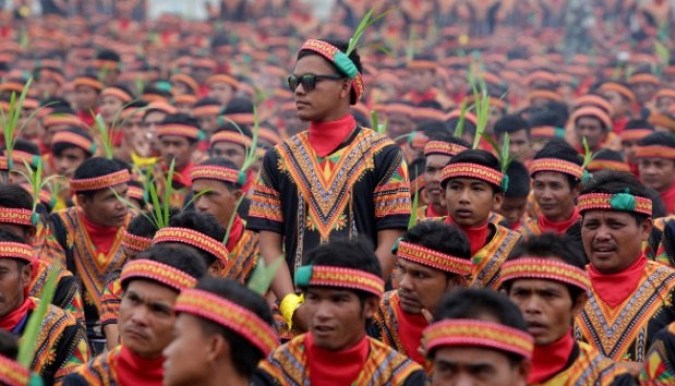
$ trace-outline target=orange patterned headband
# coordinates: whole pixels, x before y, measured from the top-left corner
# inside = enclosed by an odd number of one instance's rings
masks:
[[[295,284],[299,287],[320,286],[344,288],[349,289],[364,291],[379,297],[383,296],[384,290],[384,282],[382,278],[358,269],[347,268],[331,266],[323,266],[307,265],[297,268],[295,275]]]
[[[229,253],[224,244],[210,237],[191,229],[175,227],[167,227],[159,230],[155,235],[153,239],[153,244],[155,245],[161,243],[175,242],[189,245],[216,256],[223,264],[226,268],[229,260]]]
[[[27,244],[14,242],[0,242],[0,258],[10,258],[23,260],[30,263],[33,262],[33,250],[31,246]]]
[[[217,324],[232,330],[247,340],[256,347],[266,356],[279,344],[275,330],[257,315],[244,307],[209,292],[197,289],[186,289],[181,292],[174,306],[175,311],[179,313],[186,313],[209,320]]]
[[[527,360],[531,359],[534,346],[534,341],[531,335],[524,331],[497,323],[479,320],[465,319],[456,319],[452,320],[443,320],[432,324],[423,331],[423,344],[428,353],[439,347],[468,346],[475,346],[504,351],[521,356]]]
[[[226,114],[222,116],[226,120],[230,120],[238,124],[246,124],[251,125],[255,123],[255,118],[254,114],[248,113],[239,113],[235,114]]]
[[[541,127],[531,128],[531,138],[554,138],[556,137],[563,138],[565,134],[564,129],[551,126],[539,126]]]
[[[71,115],[49,115],[43,119],[43,124],[47,130],[52,126],[61,125],[66,125],[78,127],[82,128],[84,125],[82,121],[78,117]]]
[[[446,254],[418,245],[409,242],[399,241],[395,250],[395,254],[399,257],[409,261],[431,267],[442,271],[464,276],[471,274],[473,265],[471,260],[453,256]]]
[[[675,148],[667,146],[657,145],[650,145],[646,146],[638,146],[635,152],[635,156],[639,158],[648,158],[652,157],[656,158],[675,159]]]
[[[578,203],[578,207],[581,213],[590,210],[612,210],[628,212],[632,212],[652,216],[652,202],[650,198],[635,196],[629,193],[606,194],[604,193],[590,193],[579,196]]]
[[[228,183],[243,185],[242,180],[242,173],[238,170],[221,166],[211,165],[206,166],[200,165],[193,168],[190,175],[192,181],[200,179],[216,180]]]
[[[363,79],[356,66],[347,55],[336,47],[324,41],[316,39],[308,39],[303,45],[300,50],[308,50],[317,53],[332,63],[343,73],[353,81],[353,87],[356,97],[356,101],[359,101],[365,90]]]
[[[93,155],[96,151],[96,146],[94,142],[82,136],[69,131],[59,131],[54,134],[52,145],[59,143],[66,143],[74,145],[81,148]]]
[[[230,76],[223,74],[216,74],[207,78],[207,84],[216,83],[224,83],[229,85],[233,88],[237,89],[240,85],[238,81],[234,78]]]
[[[10,208],[2,207],[0,210],[0,223],[5,224],[12,224],[30,226],[34,225],[33,221],[33,217],[34,212],[28,209]]]
[[[132,96],[130,95],[125,91],[119,88],[115,87],[109,87],[102,90],[101,95],[102,97],[107,96],[111,96],[120,99],[123,103],[128,103],[132,101]]]
[[[626,172],[630,172],[630,167],[624,162],[619,161],[603,160],[599,160],[597,159],[592,161],[588,164],[586,168],[590,171],[611,170]]]
[[[250,148],[252,144],[251,138],[237,132],[225,131],[221,131],[216,133],[211,137],[210,142],[212,147],[215,143],[222,142],[229,142],[242,145],[246,148]]]
[[[84,179],[72,179],[70,182],[70,187],[72,191],[76,193],[79,192],[100,190],[112,187],[121,184],[129,182],[130,178],[130,175],[127,169],[125,169],[109,174],[97,177]]]
[[[543,171],[557,172],[570,175],[578,179],[581,179],[583,175],[583,167],[572,162],[554,158],[542,158],[533,160],[530,165],[530,176]]]
[[[203,136],[202,132],[195,126],[172,123],[173,124],[161,124],[156,127],[156,132],[158,137],[167,136],[178,136],[187,138],[195,140],[200,140]]]
[[[192,107],[192,112],[193,116],[198,117],[196,118],[211,116],[216,116],[220,113],[221,109],[221,107],[217,105],[204,105],[202,106]]]
[[[98,91],[102,90],[104,86],[100,81],[91,78],[85,77],[81,77],[83,78],[76,78],[73,83],[74,87],[83,86],[91,87],[92,88]]]
[[[127,197],[133,199],[135,199],[140,201],[144,201],[145,199],[145,191],[141,188],[137,186],[129,186],[127,193]]]
[[[502,267],[500,273],[500,286],[508,281],[518,279],[536,279],[553,280],[574,286],[586,291],[590,291],[591,287],[590,279],[587,272],[584,270],[564,262],[553,259],[530,257],[522,257],[505,263]]]
[[[660,85],[660,81],[658,77],[657,77],[652,74],[636,74],[638,75],[634,75],[629,79],[629,83],[632,85],[638,83],[650,83],[656,85]]]
[[[468,149],[463,146],[458,144],[441,141],[432,141],[427,142],[424,147],[424,153],[425,157],[432,154],[439,154],[448,156],[452,157],[461,152]]]
[[[473,163],[455,163],[445,166],[441,173],[441,180],[446,181],[450,179],[462,177],[478,179],[501,188],[504,176],[501,172],[492,168]]]
[[[648,129],[625,129],[619,134],[621,141],[638,141],[644,138],[649,135],[654,133],[654,130]]]
[[[197,283],[197,279],[189,275],[183,271],[174,267],[148,259],[141,259],[132,261],[126,264],[122,270],[120,281],[124,282],[131,279],[148,279],[156,281],[178,291],[188,288],[194,287]]]
[[[25,386],[29,385],[30,377],[30,371],[22,366],[18,363],[4,356],[0,355],[0,384],[10,386]]]
[[[139,252],[143,251],[151,247],[152,243],[152,239],[139,236],[132,234],[125,230],[121,242],[124,247],[130,249],[134,251]]]

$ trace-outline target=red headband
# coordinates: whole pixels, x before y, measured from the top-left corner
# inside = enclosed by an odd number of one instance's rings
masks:
[[[125,91],[124,90],[117,87],[109,87],[102,90],[101,95],[102,97],[107,96],[111,96],[120,99],[122,102],[127,103],[131,102],[133,98]]]
[[[600,120],[607,130],[612,128],[612,123],[611,119],[608,114],[601,109],[596,107],[590,106],[586,106],[578,109],[573,112],[571,119],[571,121],[576,123],[577,120],[583,117],[591,117]]]
[[[198,118],[202,117],[211,116],[216,116],[220,113],[221,109],[222,108],[218,105],[204,105],[200,106],[197,106],[192,108],[192,115]]]
[[[648,158],[652,157],[656,158],[675,159],[675,148],[667,146],[659,145],[649,145],[645,146],[638,146],[635,152],[635,156],[639,158]]]
[[[295,275],[295,284],[299,287],[320,286],[344,288],[364,291],[379,297],[383,296],[384,290],[384,281],[380,277],[358,269],[354,269],[331,266],[320,266],[308,265],[297,268]]]
[[[210,165],[206,166],[200,165],[194,167],[191,171],[190,177],[193,182],[196,180],[201,179],[216,180],[228,183],[237,184],[241,183],[240,177],[242,173],[238,170],[216,165]]]
[[[240,85],[238,81],[234,78],[230,76],[223,74],[217,74],[211,76],[207,78],[207,84],[218,83],[225,83],[229,85],[233,88],[235,89],[239,88]]]
[[[219,142],[228,142],[238,144],[243,146],[246,148],[250,148],[252,144],[252,140],[247,136],[237,132],[225,131],[220,131],[211,136],[210,142],[211,146]]]
[[[174,267],[158,262],[146,259],[142,259],[132,261],[127,263],[122,270],[120,281],[124,282],[131,279],[148,279],[156,281],[178,291],[188,288],[194,287],[197,283],[197,279],[189,275],[183,271]]]
[[[28,209],[11,208],[3,207],[0,210],[0,223],[7,224],[12,224],[28,226],[33,226],[34,224],[32,220],[33,216],[33,211]]]
[[[98,91],[102,90],[104,86],[100,81],[91,78],[85,77],[79,77],[81,78],[76,78],[73,83],[74,87],[83,86],[85,86],[93,88]]]
[[[588,164],[586,168],[590,171],[611,170],[629,172],[630,168],[628,164],[624,162],[618,161],[595,159]]]
[[[129,182],[130,176],[127,168],[110,174],[97,177],[84,179],[72,179],[70,182],[70,187],[73,192],[94,191],[109,188],[121,184]]]
[[[441,180],[445,181],[449,179],[461,177],[471,178],[481,180],[501,188],[504,176],[501,172],[489,167],[473,163],[455,163],[445,166],[441,172]]]
[[[395,252],[397,256],[406,260],[446,272],[464,276],[471,274],[473,268],[473,264],[471,260],[457,257],[446,254],[415,244],[403,241],[399,241]]]
[[[554,158],[543,158],[533,160],[530,165],[530,174],[532,177],[535,173],[545,171],[557,172],[573,176],[577,179],[581,179],[583,175],[583,167],[572,162]]]
[[[87,152],[91,154],[95,153],[96,149],[94,142],[80,135],[74,133],[70,131],[59,131],[54,134],[52,141],[52,146],[57,143],[66,143],[74,145],[81,148]]]
[[[578,207],[581,213],[590,210],[612,210],[619,211],[640,213],[652,217],[652,203],[651,199],[644,197],[634,196],[628,193],[609,194],[601,193],[590,193],[579,196],[578,201]]]
[[[159,230],[155,235],[153,239],[153,244],[175,242],[189,245],[216,256],[221,262],[226,268],[229,260],[229,253],[224,244],[210,237],[191,229],[175,227],[166,227]]]
[[[31,246],[27,244],[14,242],[0,242],[0,258],[9,258],[22,260],[27,262],[32,263],[34,259],[33,256],[34,252]]]
[[[31,375],[29,370],[25,368],[18,363],[4,356],[0,355],[0,384],[11,386],[25,386],[29,385]]]
[[[156,132],[158,137],[167,136],[176,136],[183,137],[195,140],[199,140],[202,136],[201,131],[195,126],[173,123],[168,124],[159,124],[156,128]]]
[[[621,141],[638,141],[647,136],[654,133],[654,130],[650,129],[625,129],[619,134]]]
[[[533,257],[523,257],[505,263],[502,267],[500,273],[500,286],[510,280],[527,278],[528,279],[539,279],[552,280],[572,285],[585,291],[590,291],[591,287],[590,279],[586,271],[566,263],[552,259],[539,258]]]
[[[134,251],[139,252],[143,251],[149,248],[152,244],[152,239],[139,236],[132,234],[125,230],[121,242],[123,246]]]
[[[335,65],[346,75],[353,80],[352,89],[353,87],[356,97],[356,101],[359,101],[365,90],[364,83],[362,77],[351,60],[341,51],[336,47],[324,41],[316,39],[310,39],[305,42],[301,48],[301,50],[309,50],[317,53]],[[347,69],[346,66],[354,66],[354,68]]]
[[[427,142],[424,147],[424,153],[425,157],[432,154],[439,154],[448,156],[453,157],[457,154],[468,149],[461,145],[453,143],[442,141],[437,141],[433,140]]]

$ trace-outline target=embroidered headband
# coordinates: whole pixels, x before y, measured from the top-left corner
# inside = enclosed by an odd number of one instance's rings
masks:
[[[194,107],[192,108],[192,112],[193,116],[198,117],[215,116],[219,114],[222,108],[218,105],[202,105],[204,106],[200,106]]]
[[[660,81],[659,78],[652,74],[646,73],[642,73],[644,74],[637,74],[630,77],[629,82],[632,85],[639,83],[650,83],[656,85],[660,85]]]
[[[562,138],[565,136],[565,132],[563,128],[560,128],[552,126],[542,126],[536,127],[531,129],[531,138]]]
[[[308,39],[303,45],[299,51],[307,50],[312,51],[317,53],[332,63],[345,75],[353,81],[353,87],[356,97],[356,101],[359,101],[365,90],[363,79],[356,66],[350,58],[336,47],[324,41],[316,39]]]
[[[534,340],[530,334],[521,330],[496,323],[479,320],[461,319],[437,321],[423,331],[424,347],[428,353],[439,347],[468,346],[476,346],[499,350],[516,354],[530,361],[534,345]]]
[[[87,77],[80,77],[75,79],[73,83],[74,87],[83,86],[84,86],[90,87],[100,92],[103,88],[104,87],[103,83],[95,79]]]
[[[654,130],[648,129],[625,129],[619,134],[621,141],[637,141],[649,135],[654,133]]]
[[[68,114],[58,114],[56,115],[50,115],[46,116],[43,120],[43,126],[47,129],[53,126],[61,125],[76,126],[74,127],[84,128],[86,127],[80,119],[76,116]]]
[[[530,176],[543,171],[557,172],[573,176],[578,179],[581,179],[583,175],[583,170],[582,166],[576,164],[565,160],[553,158],[542,158],[540,159],[534,159],[530,165]]]
[[[384,281],[378,276],[357,269],[329,266],[321,266],[307,265],[297,268],[295,275],[295,284],[299,287],[318,286],[335,287],[365,291],[378,297],[382,296],[384,292]]]
[[[247,176],[239,170],[215,165],[200,165],[193,168],[190,175],[192,181],[200,179],[216,180],[243,186]]]
[[[612,210],[628,212],[632,212],[652,216],[652,202],[650,198],[635,196],[629,193],[606,194],[604,193],[590,193],[588,194],[580,195],[578,201],[578,207],[581,213],[590,210]]]
[[[95,143],[91,140],[87,138],[70,131],[59,131],[54,134],[52,145],[59,143],[66,143],[74,145],[83,149],[93,155],[96,151],[96,147]]]
[[[558,260],[530,257],[517,258],[519,259],[506,262],[502,267],[500,273],[500,286],[506,282],[511,280],[524,278],[535,279],[545,279],[557,281],[567,284],[572,285],[585,291],[590,291],[591,287],[590,279],[587,272],[584,270]]]
[[[10,386],[24,386],[29,385],[30,379],[31,378],[30,371],[22,366],[17,362],[10,359],[4,356],[0,355],[0,384]]]
[[[210,237],[191,229],[175,227],[166,227],[159,230],[155,235],[153,239],[153,245],[164,243],[175,242],[189,245],[216,256],[223,264],[226,268],[229,260],[229,253],[224,244]]]
[[[218,83],[224,83],[229,85],[230,86],[235,89],[239,88],[240,84],[236,79],[230,76],[223,74],[214,74],[216,75],[212,75],[207,78],[207,84]]]
[[[129,182],[130,176],[127,168],[119,171],[102,176],[84,179],[72,179],[70,182],[70,187],[73,192],[77,192],[101,190],[125,183]]]
[[[473,163],[454,163],[446,166],[442,169],[441,176],[441,180],[444,182],[453,178],[464,177],[477,179],[488,183],[498,187],[503,187],[503,182],[505,181],[504,174],[499,171],[489,167]]]
[[[595,118],[601,122],[605,129],[612,129],[612,123],[611,119],[607,113],[601,109],[596,107],[590,106],[586,106],[578,109],[573,112],[571,117],[571,121],[576,123],[580,118],[587,117]]]
[[[472,273],[473,264],[470,259],[465,259],[446,254],[418,245],[404,241],[399,241],[396,246],[393,252],[399,257],[412,262],[421,264],[432,268],[462,276],[466,276]]]
[[[111,96],[117,98],[123,102],[128,103],[132,101],[133,97],[127,93],[127,92],[120,88],[116,87],[108,87],[104,89],[103,89],[101,93],[101,97],[107,96]]]
[[[152,244],[152,238],[147,238],[132,234],[125,230],[121,242],[123,246],[134,251],[139,252],[143,251],[149,248]]]
[[[618,161],[595,159],[588,164],[586,168],[590,171],[611,170],[629,172],[630,168],[627,163]]]
[[[178,136],[183,137],[194,140],[202,140],[204,136],[203,132],[198,128],[194,126],[182,124],[174,123],[169,123],[165,124],[159,124],[156,128],[156,132],[158,137],[167,136]]]
[[[127,193],[127,197],[133,199],[135,199],[140,201],[144,201],[145,199],[145,192],[143,188],[136,186],[129,186]]]
[[[639,158],[650,158],[648,157],[671,159],[675,159],[675,148],[667,146],[659,145],[650,145],[646,146],[638,146],[635,152],[635,156]]]
[[[178,291],[188,288],[194,287],[197,283],[197,279],[189,275],[183,271],[174,267],[162,263],[147,259],[141,259],[128,262],[121,271],[120,281],[123,283],[131,279],[148,279],[156,281]]]
[[[223,118],[227,120],[230,120],[238,124],[247,125],[253,125],[255,122],[255,118],[254,114],[250,113],[234,113],[232,114],[225,114],[224,113]]]
[[[186,289],[181,292],[174,306],[175,311],[179,313],[186,313],[210,320],[215,323],[232,330],[243,337],[255,346],[266,356],[279,344],[275,330],[257,315],[244,307],[209,292],[197,289]]]
[[[23,260],[30,263],[33,262],[33,250],[31,246],[27,244],[14,242],[0,242],[0,258],[10,258]]]
[[[252,139],[244,135],[236,132],[226,131],[221,131],[216,133],[211,137],[210,142],[211,146],[219,142],[228,142],[242,145],[246,148],[250,148],[252,144]]]
[[[0,210],[0,223],[7,224],[14,224],[18,225],[31,226],[35,225],[33,222],[33,211],[28,209],[10,208],[2,207]]]
[[[425,157],[432,154],[439,154],[448,156],[452,157],[461,152],[468,149],[463,146],[458,144],[441,141],[436,141],[432,140],[427,142],[424,147],[424,153]]]

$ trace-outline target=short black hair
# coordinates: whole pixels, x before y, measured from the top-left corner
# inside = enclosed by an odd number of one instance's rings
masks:
[[[17,358],[18,354],[19,342],[18,337],[6,330],[0,328],[0,356],[13,360]]]
[[[233,97],[223,109],[222,114],[226,115],[231,114],[254,114],[254,105],[252,101],[248,98],[240,97]]]
[[[425,133],[425,134],[429,139],[431,141],[438,141],[445,142],[451,144],[456,144],[464,147],[468,149],[471,148],[471,144],[462,138],[456,137],[448,130],[443,131],[436,131]]]
[[[472,256],[469,241],[464,232],[455,226],[438,221],[422,221],[408,230],[408,232],[403,236],[402,240],[414,244],[445,254],[464,259],[470,261]]]
[[[419,123],[414,131],[421,132],[429,138],[438,133],[439,135],[446,134],[451,135],[449,127],[445,121],[432,120],[425,120]]]
[[[4,183],[0,185],[0,208],[25,209],[32,210],[33,202],[32,196],[21,186],[14,184],[8,184]]]
[[[581,190],[581,195],[595,193],[611,194],[628,193],[635,196],[649,198],[649,194],[646,189],[631,173],[611,170],[604,170],[594,174],[590,180]],[[644,214],[633,212],[628,212],[636,221],[639,225],[650,216]]]
[[[511,134],[523,130],[525,130],[527,137],[530,138],[530,133],[531,127],[528,121],[527,121],[519,115],[515,114],[512,114],[504,116],[495,122],[494,127],[494,133],[497,137],[501,137],[506,133]]]
[[[517,160],[512,160],[509,164],[506,173],[509,183],[508,188],[505,193],[505,198],[516,198],[529,197],[531,182],[528,169],[523,163]]]
[[[235,170],[240,170],[231,160],[221,157],[213,157],[205,160],[198,165],[201,166],[217,166]],[[227,187],[229,191],[239,190],[242,186],[238,183],[227,182],[220,180],[217,181],[221,183]]]
[[[448,163],[448,165],[459,163],[472,163],[493,169],[497,171],[501,172],[500,163],[496,156],[489,152],[479,149],[470,149],[461,152],[454,156]],[[494,193],[502,193],[502,187],[494,184],[489,184],[493,189]],[[441,182],[442,187],[445,188],[450,179],[446,179]]]
[[[434,322],[450,319],[469,319],[482,320],[487,318],[495,319],[502,325],[523,331],[528,332],[527,325],[517,305],[512,302],[502,293],[487,289],[470,289],[458,289],[446,294],[442,299],[436,309],[434,316]],[[523,362],[525,358],[514,353],[504,352],[514,366]],[[428,357],[433,358],[435,349],[428,353]]]
[[[169,226],[190,229],[203,234],[215,240],[220,241],[224,239],[226,231],[213,216],[193,211],[184,211],[170,218]],[[219,257],[213,254],[200,249],[194,248],[201,255],[203,260],[207,266],[211,266]]]
[[[125,169],[119,162],[102,157],[91,157],[86,160],[75,170],[73,179],[77,180],[95,178],[118,172]],[[89,198],[93,197],[99,190],[93,190],[91,191],[78,191],[76,195],[82,195]]]
[[[577,151],[570,145],[562,139],[555,138],[550,141],[540,150],[534,155],[534,160],[541,159],[552,158],[570,162],[579,166],[583,166],[583,162]],[[563,173],[566,176],[571,190],[580,184],[581,180],[567,173]],[[536,173],[532,174],[533,179]]]
[[[532,115],[529,120],[531,128],[546,126],[550,126],[563,128],[566,124],[567,115],[562,115],[555,111],[549,110],[543,110],[545,111],[538,112]]]
[[[624,128],[624,130],[640,129],[655,130],[654,126],[646,120],[644,119],[632,119],[634,120],[629,120]]]
[[[126,231],[131,234],[139,237],[148,238],[152,239],[158,230],[157,226],[151,219],[152,214],[149,210],[145,212],[142,212],[131,220],[127,226]],[[173,217],[178,213],[178,209],[174,208],[170,208],[169,218]]]
[[[196,288],[216,295],[238,305],[260,317],[263,321],[273,327],[274,322],[271,311],[267,303],[262,297],[234,280],[208,277],[204,277],[197,284]],[[210,334],[221,334],[229,344],[231,357],[235,370],[241,375],[249,377],[253,374],[259,363],[264,358],[264,354],[248,340],[233,330],[203,318],[198,318],[204,331]]]
[[[136,260],[149,260],[164,264],[179,270],[196,279],[202,278],[207,273],[207,266],[194,249],[186,246],[173,244],[167,245],[157,244],[138,254]],[[121,281],[122,289],[126,290],[129,282],[134,280],[134,278]]]
[[[509,261],[525,257],[532,257],[546,259],[557,258],[561,260],[565,263],[580,269],[585,270],[586,260],[584,253],[579,247],[578,243],[568,236],[549,233],[543,233],[543,234],[520,240],[512,251],[507,259]],[[568,290],[574,306],[578,297],[585,291],[577,286],[565,284]],[[503,284],[502,288],[509,292],[512,284],[512,279]]]
[[[338,49],[344,53],[346,53],[348,46],[348,42],[340,40],[328,39],[319,39],[330,44]],[[349,55],[349,59],[353,62],[357,69],[359,73],[363,73],[363,69],[360,56],[357,49],[354,49]],[[313,55],[322,56],[316,52],[308,49],[303,49],[298,52],[296,60],[300,60],[302,58],[306,56]],[[350,95],[350,104],[354,105],[358,102],[356,99],[356,94],[352,88]],[[326,60],[335,70],[336,73],[341,74],[347,77],[347,74],[342,73],[332,61]]]
[[[220,101],[214,98],[206,97],[198,100],[193,106],[193,108],[204,106],[207,106],[220,105]]]
[[[465,134],[470,134],[472,137],[475,136],[477,128],[475,124],[466,118],[463,122],[463,128],[462,132]],[[446,124],[450,130],[454,132],[456,128],[460,121],[459,117],[451,118],[446,121]]]
[[[85,148],[75,144],[68,142],[53,142],[51,148],[52,154],[57,157],[61,155],[65,150],[72,148],[78,148],[82,149],[85,153],[85,158],[89,158],[93,155],[92,148],[85,149]],[[69,132],[93,142],[93,138],[84,130],[79,128],[74,127],[70,127],[62,131]]]
[[[675,137],[673,134],[665,132],[654,132],[645,137],[638,141],[638,146],[650,146],[657,145],[670,147],[675,149]]]

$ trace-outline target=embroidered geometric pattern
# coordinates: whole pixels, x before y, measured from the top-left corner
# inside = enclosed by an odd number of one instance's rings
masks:
[[[464,259],[446,254],[418,245],[400,240],[396,255],[401,258],[447,272],[453,273],[458,275],[465,276],[471,274],[473,265],[470,259]]]
[[[0,355],[0,384],[11,386],[24,386],[28,385],[30,375],[29,371],[18,363],[10,359]]]
[[[168,286],[178,291],[188,288],[194,287],[197,283],[197,279],[180,270],[162,263],[145,259],[128,262],[123,268],[120,279],[122,283],[131,279],[148,279],[156,281]]]
[[[425,157],[432,154],[439,154],[448,156],[452,157],[465,150],[468,148],[458,144],[441,141],[435,141],[433,140],[426,143],[424,147],[424,153]]]
[[[227,183],[231,183],[235,184],[239,181],[240,171],[235,169],[226,168],[221,166],[210,165],[208,166],[195,166],[191,171],[191,179],[194,183],[194,181],[200,179],[204,179],[222,181]]]
[[[94,142],[80,135],[67,131],[58,131],[53,135],[52,143],[66,143],[74,145],[79,147],[91,153],[94,148]]]
[[[630,168],[627,163],[623,162],[616,161],[602,160],[594,160],[587,165],[587,169],[591,171],[607,170],[611,170],[629,172]]]
[[[384,290],[384,282],[380,277],[357,269],[353,269],[330,266],[306,266],[300,268],[311,267],[311,275],[308,283],[304,284],[306,286],[322,286],[344,288],[355,289],[365,291],[379,297],[383,296]],[[296,274],[296,284],[304,285],[302,283],[298,283],[300,274]]]
[[[161,125],[158,125],[156,129],[156,133],[158,137],[167,136],[176,136],[188,138],[196,140],[200,138],[200,131],[197,127],[188,125],[174,124],[165,124]]]
[[[547,279],[569,284],[579,288],[585,291],[590,291],[591,286],[590,279],[586,271],[568,264],[562,262],[549,259],[530,257],[523,257],[505,263],[501,268],[500,277],[500,287],[506,282],[511,280],[524,278],[539,279]]]
[[[535,340],[527,332],[497,323],[470,319],[455,319],[453,320],[445,320],[434,323],[425,329],[423,338],[424,346],[428,352],[438,347],[449,346],[478,346],[496,349],[517,354],[527,359],[531,358]]]
[[[144,250],[149,248],[152,244],[152,239],[139,236],[132,234],[125,230],[123,236],[122,240],[122,244],[124,247],[132,250],[138,252],[144,251]]]
[[[580,179],[583,175],[583,169],[581,166],[571,162],[560,159],[552,158],[543,158],[541,159],[536,159],[532,161],[529,168],[531,176],[538,172],[547,171],[557,172],[570,175],[578,179]]]
[[[168,242],[175,242],[187,244],[211,254],[217,257],[226,268],[229,258],[227,249],[224,244],[201,233],[187,228],[167,227],[159,230],[155,235],[153,239],[153,244],[155,245]]]
[[[496,231],[490,242],[482,248],[471,258],[474,265],[472,274],[473,280],[471,286],[475,288],[486,288],[499,289],[497,287],[500,269],[515,246],[520,239],[520,234],[512,231],[500,226],[496,226]]]
[[[100,190],[121,184],[126,183],[130,180],[130,175],[127,169],[125,169],[109,174],[97,177],[84,179],[72,179],[70,183],[70,187],[73,192],[93,191]]]
[[[254,345],[266,356],[279,344],[276,333],[272,326],[264,321],[257,315],[245,308],[221,297],[208,292],[196,289],[188,289],[181,292],[176,301],[174,308],[176,312],[184,312],[204,318],[230,329],[241,335]]]
[[[283,214],[281,210],[280,193],[268,187],[264,184],[259,182],[255,184],[254,193],[251,197],[251,203],[248,216],[266,219],[280,223],[283,222]]]
[[[635,152],[635,156],[639,158],[642,157],[649,157],[671,159],[675,159],[675,148],[667,146],[659,145],[652,145],[648,146],[638,146]]]
[[[481,180],[493,185],[501,186],[502,180],[504,176],[501,172],[492,168],[477,164],[471,163],[454,163],[443,168],[441,174],[441,180],[446,181],[449,179],[461,177],[472,178]]]
[[[229,142],[239,144],[247,148],[251,147],[252,143],[251,138],[239,133],[227,131],[221,131],[212,135],[210,140],[210,144],[212,145],[219,142]]]
[[[578,201],[578,207],[581,213],[588,210],[622,210],[620,209],[616,209],[612,203],[612,199],[616,195],[600,193],[590,193],[579,196]],[[637,196],[633,196],[635,200],[635,206],[632,212],[641,213],[651,217],[652,214],[652,203],[651,199]]]
[[[8,223],[20,225],[33,226],[32,218],[33,216],[33,211],[28,209],[8,208],[2,207],[4,208],[0,208],[0,223]]]
[[[305,42],[301,48],[301,50],[310,50],[319,54],[332,63],[336,64],[335,57],[336,55],[341,53],[338,48],[324,41],[316,39],[310,39]],[[352,79],[353,83],[353,88],[355,92],[357,101],[361,99],[359,98],[364,94],[365,88],[362,76],[358,71]]]
[[[20,243],[14,242],[0,242],[0,258],[14,258],[23,260],[30,263],[33,261],[33,250],[31,246],[27,244]]]

